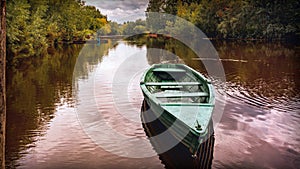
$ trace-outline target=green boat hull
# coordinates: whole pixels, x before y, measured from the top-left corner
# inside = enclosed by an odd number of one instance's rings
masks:
[[[161,64],[157,65],[154,65],[145,72],[141,80],[140,85],[147,104],[161,122],[178,141],[182,142],[190,151],[190,152],[195,155],[200,145],[208,137],[208,127],[211,120],[214,104],[214,95],[213,88],[209,80],[194,70],[184,65],[178,64]]]
[[[145,95],[145,99],[148,105],[152,105],[150,107],[159,120],[169,131],[172,135],[187,147],[192,154],[196,153],[198,148],[205,138],[206,134],[201,135],[195,132],[189,127],[180,121],[177,120],[172,114],[153,102],[148,98]],[[156,113],[158,112],[163,112],[161,113]]]

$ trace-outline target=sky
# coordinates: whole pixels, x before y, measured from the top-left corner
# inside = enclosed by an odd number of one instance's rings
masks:
[[[114,21],[120,23],[122,23],[126,21],[133,21],[137,19],[144,18],[145,18],[145,13],[144,13],[147,7],[149,0],[85,0],[86,4],[86,5],[90,5],[95,6],[99,9],[102,14],[107,15],[108,19],[109,20]]]

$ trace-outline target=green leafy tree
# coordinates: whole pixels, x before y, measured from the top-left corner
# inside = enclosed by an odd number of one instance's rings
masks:
[[[268,0],[264,1],[254,0],[222,0],[224,1],[216,0],[181,0],[177,1],[169,0],[150,0],[148,5],[147,12],[165,12],[171,14],[175,14],[193,23],[203,31],[210,37],[223,38],[258,38],[265,39],[288,38],[299,37],[299,20],[300,2],[296,0],[287,1],[275,0]],[[151,18],[150,13],[147,18],[147,22],[156,24],[157,28],[151,28],[157,30],[162,29],[176,23],[174,20],[169,23],[158,23],[160,22],[159,18]]]
[[[120,25],[116,22],[110,22],[109,24],[111,28],[110,36],[111,35],[120,35],[122,33],[121,26],[122,25]]]
[[[28,26],[28,22],[30,14],[29,10],[30,6],[26,1],[20,0],[17,0],[13,1],[9,2],[11,3],[7,3],[7,41],[9,50],[7,51],[11,51],[14,53],[18,53],[23,50],[27,47],[29,47],[28,44],[24,43],[26,40],[26,33]],[[9,54],[8,57],[10,57]]]
[[[63,42],[82,41],[102,27],[107,24],[107,20],[106,16],[102,15],[99,10],[92,6],[86,6],[84,2],[80,0],[63,0],[65,1],[57,0],[12,0],[7,2],[7,43],[9,56],[8,59],[10,60],[27,57],[40,54],[46,51],[47,48],[55,43]]]

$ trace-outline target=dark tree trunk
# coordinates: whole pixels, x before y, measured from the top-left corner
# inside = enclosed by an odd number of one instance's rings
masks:
[[[6,57],[6,0],[0,0],[0,156],[1,168],[5,168],[5,136],[6,116],[6,100],[5,81],[5,77]]]

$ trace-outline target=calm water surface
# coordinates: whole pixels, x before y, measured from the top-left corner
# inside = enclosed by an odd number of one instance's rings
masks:
[[[99,45],[95,44],[75,45],[49,50],[50,55],[24,61],[14,68],[7,69],[7,125],[6,162],[7,168],[164,168],[184,167],[195,168],[297,168],[300,164],[300,87],[299,46],[276,43],[236,43],[214,42],[215,47],[221,59],[226,75],[226,84],[222,84],[212,77],[217,93],[227,96],[226,105],[221,121],[214,130],[214,135],[202,146],[197,159],[191,158],[187,150],[180,144],[161,155],[156,153],[161,143],[157,142],[151,142],[147,139],[165,130],[159,122],[141,123],[149,114],[143,114],[143,97],[139,87],[139,79],[143,71],[153,63],[184,63],[205,74],[205,68],[197,56],[180,43],[172,41],[157,41],[149,40],[131,42],[125,41],[108,41]],[[152,48],[159,48],[170,52],[162,52]],[[133,157],[136,153],[140,157]]]

